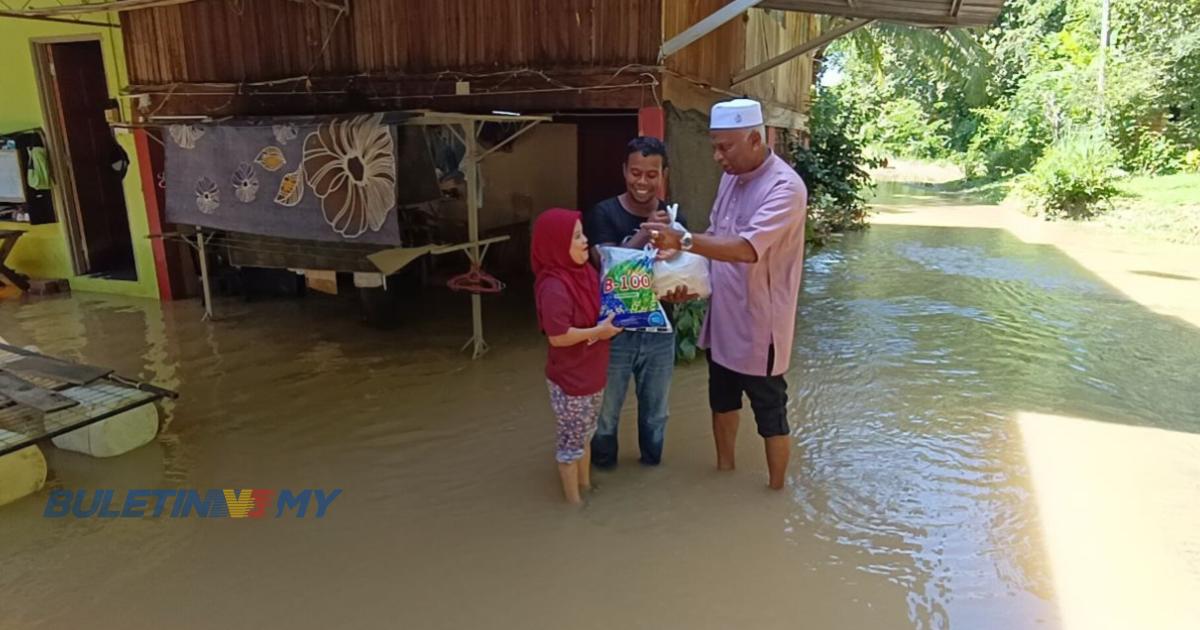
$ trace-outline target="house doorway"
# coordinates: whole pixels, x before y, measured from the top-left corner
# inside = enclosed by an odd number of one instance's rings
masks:
[[[35,40],[33,44],[56,190],[56,199],[60,205],[71,249],[75,274],[136,281],[132,242],[122,183],[129,160],[114,138],[106,117],[106,111],[117,106],[109,95],[100,40],[92,38],[83,41]]]
[[[638,122],[636,112],[622,115],[559,117],[565,121],[575,123],[578,129],[578,177],[577,192],[580,209],[587,213],[596,203],[624,192],[625,186],[621,168],[626,156],[625,152],[628,142],[636,137],[638,132]]]

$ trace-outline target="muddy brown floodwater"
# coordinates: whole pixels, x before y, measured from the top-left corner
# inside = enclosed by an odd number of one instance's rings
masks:
[[[468,301],[435,289],[410,304],[397,331],[375,331],[356,322],[354,307],[331,299],[220,304],[221,321],[203,324],[195,302],[170,304],[79,294],[67,298],[0,303],[0,335],[49,353],[107,366],[181,392],[163,411],[164,426],[157,442],[117,459],[95,460],[46,448],[52,475],[41,493],[0,509],[0,628],[545,628],[1067,628],[1042,531],[1035,483],[1018,418],[1042,413],[1193,437],[1199,430],[1200,329],[1135,304],[1052,247],[1026,244],[1001,230],[879,225],[809,257],[790,377],[795,448],[786,491],[767,491],[761,441],[743,421],[736,472],[720,475],[713,468],[704,365],[698,362],[675,372],[664,465],[653,470],[638,465],[630,399],[621,431],[623,459],[616,471],[596,473],[597,489],[581,510],[561,505],[553,457],[553,425],[541,372],[544,352],[526,294],[485,299],[485,326],[492,353],[474,363],[457,351],[470,327]],[[342,488],[323,519],[43,518],[51,489],[242,488]]]

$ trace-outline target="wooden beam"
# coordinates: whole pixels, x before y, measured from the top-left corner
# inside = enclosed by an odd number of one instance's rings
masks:
[[[354,75],[314,77],[300,86],[226,83],[182,83],[163,85],[130,85],[124,95],[147,94],[151,96],[150,109],[159,111],[156,120],[165,115],[202,114],[215,117],[227,115],[304,115],[361,111],[364,98],[376,109],[429,109],[465,112],[489,112],[496,109],[525,112],[547,112],[581,110],[635,110],[647,103],[654,103],[662,69],[655,66],[639,66],[631,68],[573,68],[537,73],[520,71],[476,78],[448,73],[423,75],[402,74]],[[453,87],[460,76],[471,83],[471,94],[456,94]]]
[[[763,0],[734,0],[673,37],[662,45],[659,55],[659,62],[715,30],[759,4]]]
[[[953,0],[950,10],[949,15],[952,17],[957,18],[963,2],[963,0]]]
[[[47,16],[27,15],[11,11],[0,11],[0,18],[24,19],[29,20],[79,25],[93,26],[116,29],[120,29],[120,25],[94,21],[52,17]]]
[[[818,49],[843,36],[870,24],[874,20],[868,19],[859,19],[824,34],[816,39],[802,43],[785,52],[759,64],[751,68],[744,70],[733,77],[730,85],[736,85],[811,51]]]

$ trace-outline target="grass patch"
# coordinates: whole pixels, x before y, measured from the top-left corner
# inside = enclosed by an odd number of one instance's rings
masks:
[[[1160,176],[1137,176],[1121,181],[1118,185],[1124,196],[1141,202],[1166,205],[1177,205],[1200,204],[1200,173],[1188,173]]]
[[[1139,176],[1129,178],[1118,183],[1121,195],[1113,201],[1113,208],[1096,219],[1099,224],[1147,237],[1180,243],[1200,245],[1200,174],[1177,174],[1162,176]]]

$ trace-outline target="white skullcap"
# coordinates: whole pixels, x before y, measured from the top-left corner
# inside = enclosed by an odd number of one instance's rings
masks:
[[[756,127],[764,124],[762,108],[759,102],[748,99],[734,99],[734,100],[716,103],[711,109],[710,130],[741,129]]]

